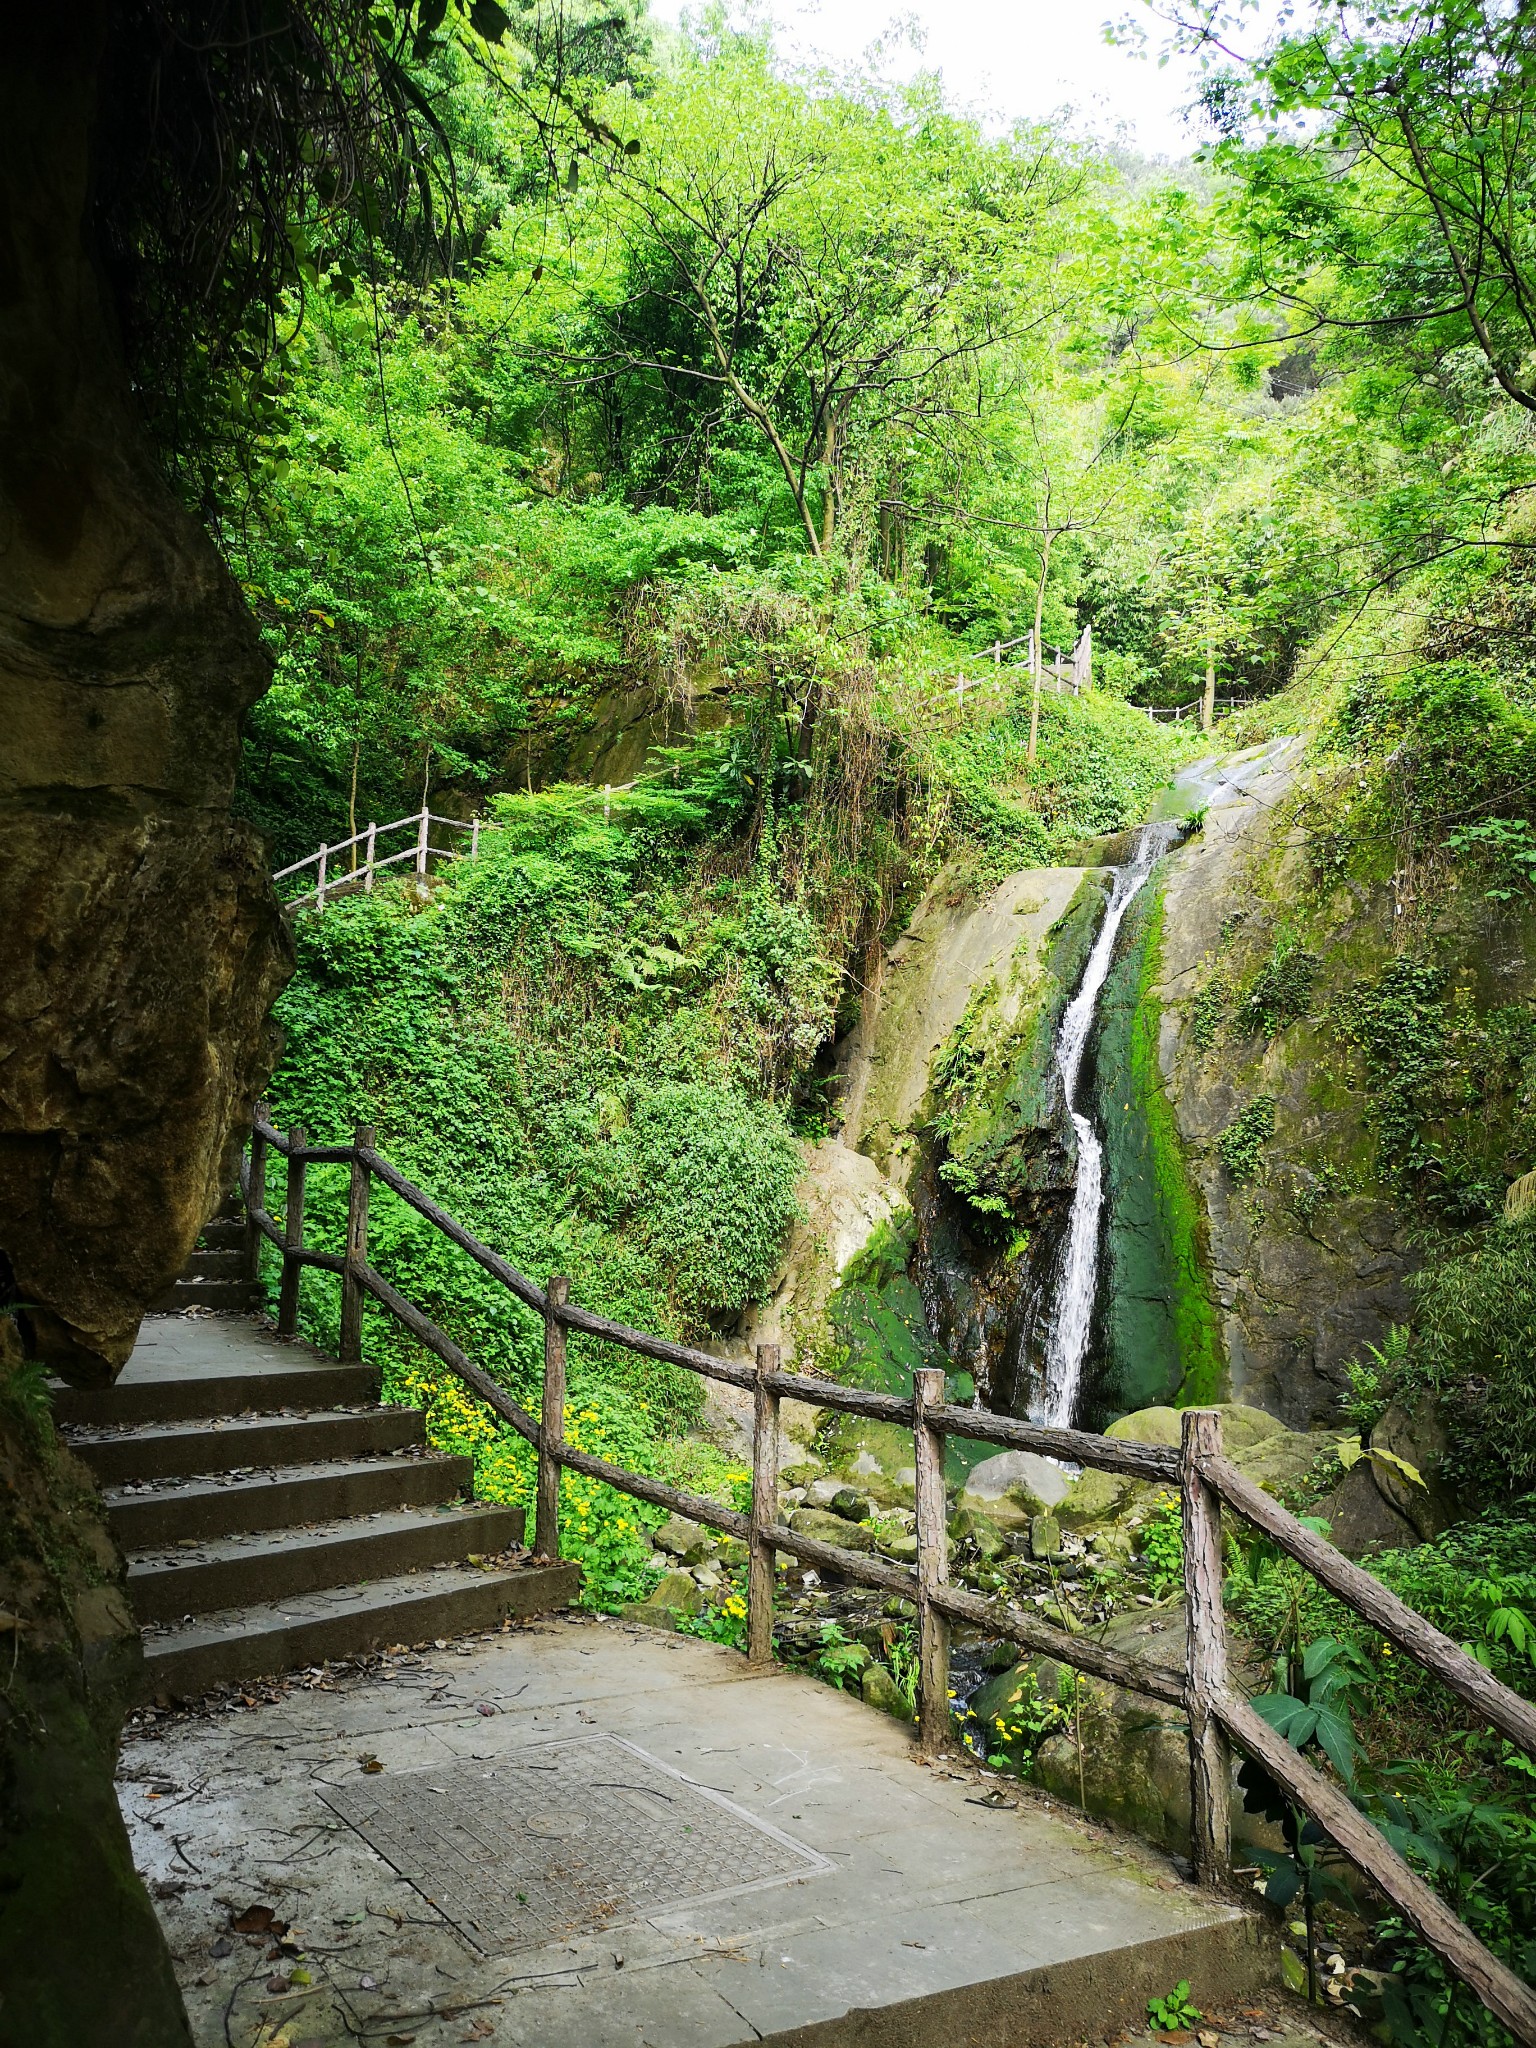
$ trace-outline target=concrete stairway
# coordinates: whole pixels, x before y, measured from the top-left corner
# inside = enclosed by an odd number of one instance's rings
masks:
[[[522,1561],[523,1511],[471,1501],[472,1460],[430,1451],[419,1411],[378,1405],[376,1375],[365,1365],[342,1365],[275,1337],[243,1318],[177,1316],[146,1318],[137,1348],[114,1387],[97,1393],[55,1387],[55,1415],[65,1437],[98,1479],[112,1527],[129,1555],[128,1587],[144,1633],[148,1696],[190,1696],[222,1682],[248,1680],[392,1644],[443,1638],[567,1605],[579,1588],[579,1569],[571,1564],[535,1565]]]
[[[219,1211],[204,1227],[184,1272],[153,1306],[153,1313],[177,1312],[191,1305],[226,1312],[243,1312],[257,1306],[262,1290],[248,1278],[245,1253],[246,1231],[244,1212],[237,1196],[230,1196]]]

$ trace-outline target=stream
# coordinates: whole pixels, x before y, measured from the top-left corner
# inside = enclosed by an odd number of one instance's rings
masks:
[[[1077,1140],[1077,1173],[1061,1261],[1049,1319],[1043,1391],[1030,1409],[1030,1420],[1070,1428],[1075,1417],[1097,1295],[1103,1198],[1103,1143],[1091,1117],[1082,1080],[1083,1060],[1124,917],[1158,859],[1184,833],[1181,820],[1164,820],[1136,829],[1127,861],[1116,868],[1101,927],[1077,989],[1061,1018],[1054,1059]]]
[[[1054,1029],[1030,1056],[1038,1065],[998,1089],[999,1121],[989,1160],[1011,1204],[1006,1229],[985,1223],[945,1179],[943,1147],[930,1144],[911,1186],[916,1228],[904,1302],[892,1293],[878,1305],[885,1333],[868,1323],[877,1350],[893,1340],[900,1355],[892,1385],[922,1357],[943,1360],[954,1380],[954,1397],[1056,1427],[1100,1427],[1115,1413],[1173,1395],[1183,1360],[1166,1360],[1166,1392],[1142,1374],[1127,1385],[1111,1289],[1126,1279],[1114,1232],[1141,1227],[1124,1223],[1128,1189],[1145,1188],[1138,1105],[1126,1101],[1124,1128],[1105,1124],[1121,1112],[1128,1019],[1138,999],[1127,979],[1126,955],[1138,944],[1139,904],[1163,857],[1190,835],[1192,819],[1238,800],[1293,742],[1282,738],[1234,759],[1210,756],[1188,765],[1163,789],[1146,821],[1099,843],[1083,866],[1104,907],[1073,944]],[[1135,1281],[1153,1303],[1175,1282],[1143,1264]],[[1108,1071],[1116,1101],[1103,1100]],[[898,1323],[911,1335],[890,1338]]]
[[[1127,859],[1116,866],[1102,923],[1077,988],[1062,1015],[1053,1054],[1077,1144],[1076,1176],[1066,1230],[1048,1298],[1043,1383],[1029,1405],[1030,1420],[1066,1428],[1077,1423],[1099,1292],[1105,1201],[1103,1136],[1091,1113],[1091,1074],[1085,1081],[1084,1064],[1100,1015],[1101,1000],[1126,914],[1162,856],[1187,835],[1189,817],[1227,802],[1270,765],[1270,757],[1281,742],[1262,749],[1247,760],[1228,767],[1212,757],[1191,764],[1175,778],[1155,808],[1160,814],[1131,833]]]

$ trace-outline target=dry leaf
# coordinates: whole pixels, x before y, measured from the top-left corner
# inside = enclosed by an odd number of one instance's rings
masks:
[[[275,1922],[275,1911],[270,1906],[252,1905],[231,1921],[233,1931],[241,1933],[265,1933],[273,1930]]]

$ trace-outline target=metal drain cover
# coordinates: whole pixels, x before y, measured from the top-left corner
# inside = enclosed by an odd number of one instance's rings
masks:
[[[321,1797],[484,1954],[501,1953],[832,1868],[828,1860],[750,1815],[720,1794],[693,1784],[628,1742],[606,1735],[529,1748],[505,1759],[454,1762],[441,1768],[325,1789]]]

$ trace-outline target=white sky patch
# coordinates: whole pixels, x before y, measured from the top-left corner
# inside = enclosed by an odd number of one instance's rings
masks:
[[[771,14],[781,55],[793,65],[828,61],[837,67],[865,60],[875,45],[881,46],[875,69],[901,81],[922,69],[941,73],[950,103],[982,115],[989,129],[1003,128],[1016,119],[1042,120],[1070,110],[1072,129],[1122,141],[1148,155],[1185,156],[1203,139],[1198,116],[1188,123],[1180,112],[1195,98],[1199,67],[1177,59],[1160,68],[1155,56],[1160,25],[1147,14],[1148,55],[1105,42],[1104,21],[1131,11],[1125,0],[914,0],[893,7],[892,0],[770,0],[751,14]],[[689,0],[651,0],[652,17],[675,24],[689,8]],[[739,20],[747,10],[736,4],[728,12]]]

